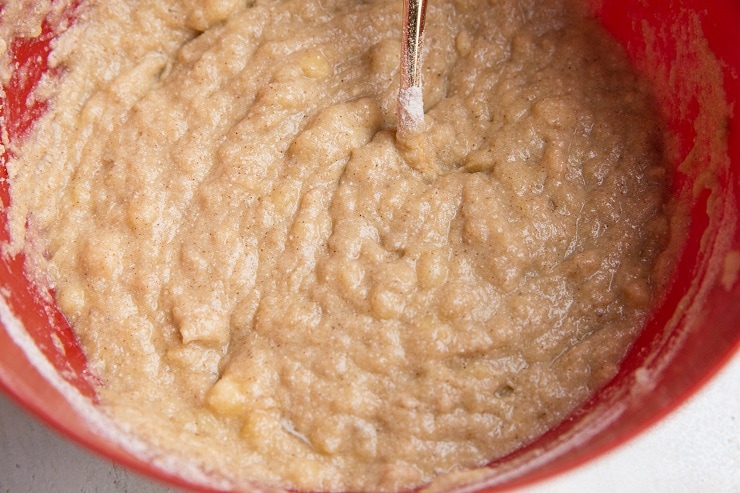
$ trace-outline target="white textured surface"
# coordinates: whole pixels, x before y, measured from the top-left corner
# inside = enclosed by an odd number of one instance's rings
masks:
[[[693,493],[697,492],[740,493],[740,355],[736,355],[732,362],[705,388],[675,413],[645,434],[621,448],[581,469],[528,489],[524,493],[572,493],[581,492],[618,493]],[[156,484],[98,458],[59,437],[29,416],[4,397],[0,395],[0,493],[73,492],[102,492],[168,493],[175,490]]]
[[[398,102],[398,112],[399,124],[410,130],[415,130],[423,126],[424,120],[423,91],[421,87],[412,86],[407,89],[399,91]]]

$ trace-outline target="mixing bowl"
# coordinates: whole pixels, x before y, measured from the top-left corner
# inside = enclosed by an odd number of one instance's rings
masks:
[[[740,99],[740,36],[736,27],[740,22],[740,4],[732,0],[655,2],[637,0],[591,0],[593,14],[624,45],[638,70],[653,84],[667,127],[667,150],[675,175],[672,186],[673,200],[686,219],[672,224],[680,240],[673,280],[652,313],[646,327],[628,353],[617,376],[562,423],[528,446],[492,463],[485,472],[457,477],[457,485],[445,484],[444,489],[499,491],[544,479],[584,463],[630,439],[672,411],[712,377],[740,346],[740,233],[738,221],[740,178],[740,117],[732,111]],[[66,321],[49,296],[27,279],[23,256],[0,255],[0,387],[38,417],[63,434],[117,462],[174,485],[205,491],[221,491],[229,486],[211,481],[205,474],[165,457],[152,455],[144,445],[131,438],[113,433],[96,408],[96,381]],[[46,70],[51,40],[74,21],[75,2],[69,2],[69,17],[60,25],[45,23],[40,36],[5,40],[5,48],[15,64],[0,96],[0,126],[4,143],[21,140],[46,107],[28,96]],[[0,199],[3,205],[0,241],[8,241],[6,210],[9,200],[5,166],[7,151],[1,157]]]

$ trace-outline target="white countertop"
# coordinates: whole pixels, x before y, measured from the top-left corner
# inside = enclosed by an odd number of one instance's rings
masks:
[[[527,489],[526,493],[574,493],[579,492],[628,493],[740,493],[740,354],[737,354],[715,379],[675,413],[641,436],[606,456],[570,473]],[[21,410],[4,396],[0,396],[0,493],[73,492],[101,492],[169,493],[176,490],[157,484],[99,458],[61,438]]]

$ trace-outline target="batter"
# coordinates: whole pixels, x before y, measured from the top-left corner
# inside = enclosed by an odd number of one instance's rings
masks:
[[[151,2],[83,1],[74,26],[57,40],[49,62],[55,68],[36,91],[51,107],[8,165],[12,190],[11,227],[15,246],[34,252],[102,385],[101,404],[124,428],[166,452],[190,457],[205,470],[239,484],[253,478],[275,485],[310,490],[396,490],[419,485],[449,471],[480,466],[525,445],[561,420],[613,376],[629,345],[641,329],[656,294],[652,271],[666,240],[668,225],[663,209],[666,188],[659,127],[651,99],[617,46],[574,6],[560,0],[430,0],[427,13],[424,71],[426,172],[408,164],[395,139],[402,1],[396,0],[174,0]]]

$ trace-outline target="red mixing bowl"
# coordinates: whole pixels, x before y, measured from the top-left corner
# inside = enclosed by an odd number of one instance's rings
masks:
[[[673,281],[662,301],[654,310],[644,331],[632,347],[615,378],[560,425],[531,444],[491,464],[490,471],[466,487],[466,491],[499,491],[541,480],[584,463],[630,439],[672,411],[709,380],[740,347],[740,230],[738,223],[740,180],[740,117],[732,111],[740,101],[740,4],[732,0],[652,2],[641,0],[591,0],[591,8],[606,28],[624,45],[638,70],[653,83],[668,129],[668,150],[675,173],[672,196],[686,210],[688,221]],[[200,477],[178,470],[178,465],[143,454],[137,443],[109,434],[94,413],[96,380],[87,370],[84,356],[62,314],[25,275],[22,256],[0,255],[0,387],[35,415],[65,435],[116,462],[173,485],[204,491],[221,491]],[[50,42],[65,27],[46,23],[40,37],[7,40],[7,51],[18,65],[0,97],[0,134],[14,143],[23,138],[45,107],[27,97],[47,67]],[[5,207],[9,201],[5,165],[9,155],[0,155],[0,199]],[[0,242],[8,241],[6,207],[1,209]],[[74,22],[74,1],[70,2],[68,22]]]

